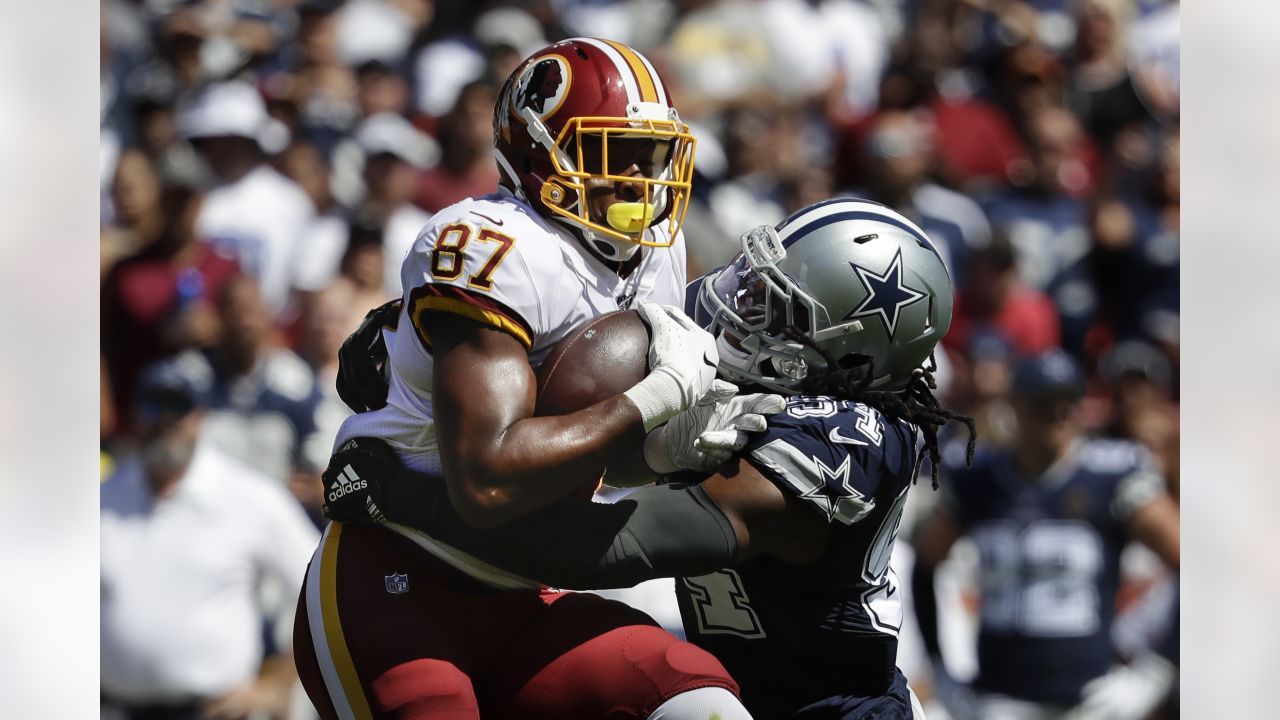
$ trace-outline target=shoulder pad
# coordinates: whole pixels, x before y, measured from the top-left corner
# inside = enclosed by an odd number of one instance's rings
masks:
[[[788,410],[769,417],[767,431],[750,441],[744,453],[755,466],[780,486],[811,502],[831,520],[837,519],[846,524],[856,522],[874,509],[882,477],[907,476],[914,448],[903,448],[904,436],[875,409],[865,405],[822,397],[797,396],[788,399]],[[911,442],[912,434],[907,434],[904,441]]]
[[[416,323],[423,309],[441,309],[457,312],[508,332],[530,349],[546,331],[548,323],[546,293],[560,289],[565,266],[560,237],[516,201],[496,195],[483,198],[460,201],[436,214],[422,231],[405,266],[403,283],[409,292],[409,318]],[[426,344],[424,331],[419,334]]]

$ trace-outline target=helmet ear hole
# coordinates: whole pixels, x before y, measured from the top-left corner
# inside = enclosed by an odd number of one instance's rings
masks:
[[[837,366],[843,370],[849,370],[863,366],[870,366],[872,358],[868,356],[856,353],[851,353],[844,356],[837,361]]]

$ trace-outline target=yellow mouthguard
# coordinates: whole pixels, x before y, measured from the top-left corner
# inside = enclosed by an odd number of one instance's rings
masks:
[[[652,204],[641,202],[616,202],[607,209],[607,220],[609,225],[616,230],[626,233],[638,233],[651,224],[654,214],[654,208]]]

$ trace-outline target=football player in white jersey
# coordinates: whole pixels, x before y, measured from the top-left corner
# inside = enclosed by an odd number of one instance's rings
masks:
[[[734,388],[713,382],[718,357],[713,339],[678,310],[686,283],[681,224],[689,199],[694,141],[648,59],[621,43],[578,37],[551,45],[530,57],[507,79],[494,112],[495,155],[503,180],[496,193],[446,207],[422,230],[402,266],[403,302],[385,336],[389,389],[384,405],[348,418],[337,436],[338,453],[393,453],[407,468],[429,476],[405,502],[438,503],[477,534],[582,490],[580,479],[605,465],[605,459],[644,443],[646,455],[666,467],[707,470],[744,439],[739,429],[764,428],[760,413],[781,410],[780,397],[728,397]],[[447,545],[425,532],[389,523],[356,526],[331,523],[310,565],[297,612],[295,650],[304,687],[323,717],[505,718],[745,718],[735,684],[715,657],[668,634],[643,613],[596,596],[552,591],[468,556],[464,534]],[[569,416],[535,417],[535,369],[553,345],[587,319],[635,305],[650,328],[649,376],[625,392]],[[324,476],[330,503],[376,482],[335,461]]]

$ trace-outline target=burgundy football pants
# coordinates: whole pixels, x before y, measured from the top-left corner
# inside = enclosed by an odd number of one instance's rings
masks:
[[[325,720],[359,718],[466,720],[578,720],[646,718],[658,705],[676,694],[701,687],[723,687],[738,695],[737,685],[714,656],[663,631],[649,616],[624,604],[583,593],[490,589],[447,565],[410,540],[384,528],[332,523],[312,560],[299,601],[294,636],[298,673],[311,700]]]

